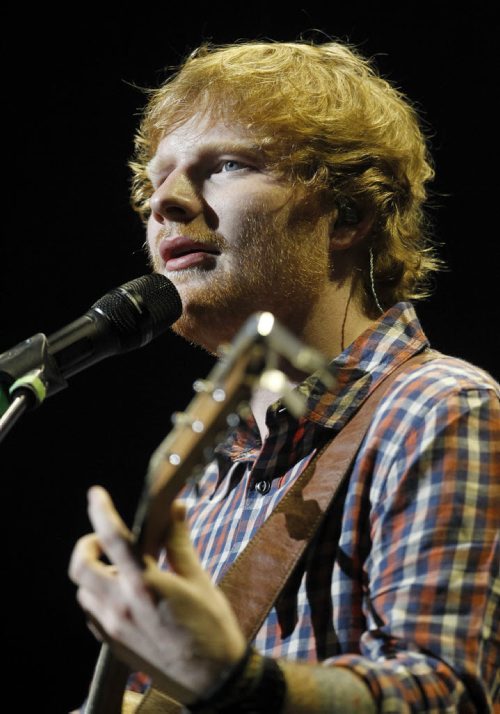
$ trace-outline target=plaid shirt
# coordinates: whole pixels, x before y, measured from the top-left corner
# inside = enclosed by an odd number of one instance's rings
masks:
[[[327,519],[300,571],[296,571],[253,642],[260,652],[269,656],[349,668],[363,678],[383,712],[492,711],[493,701],[500,701],[498,613],[500,606],[500,483],[499,464],[500,426],[499,387],[488,374],[461,360],[443,356],[401,375],[379,406],[356,459],[349,483],[342,518]],[[217,448],[217,457],[197,485],[184,490],[193,539],[204,566],[218,582],[311,459],[314,454],[341,429],[383,376],[428,345],[412,306],[401,302],[383,315],[378,322],[331,363],[337,386],[328,392],[314,375],[298,387],[307,397],[307,414],[295,420],[278,400],[267,412],[268,437],[262,445],[255,424],[242,426]]]

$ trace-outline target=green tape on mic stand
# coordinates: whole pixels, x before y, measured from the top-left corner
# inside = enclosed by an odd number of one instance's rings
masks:
[[[12,394],[17,390],[21,388],[28,389],[34,396],[36,400],[36,404],[38,405],[42,403],[46,397],[47,393],[46,385],[42,377],[42,369],[35,369],[22,376],[12,384],[9,390],[10,394]]]

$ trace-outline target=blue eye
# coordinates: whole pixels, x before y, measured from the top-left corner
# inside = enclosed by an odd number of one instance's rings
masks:
[[[224,172],[230,172],[238,170],[245,168],[245,165],[235,160],[225,160],[221,166],[221,171]]]

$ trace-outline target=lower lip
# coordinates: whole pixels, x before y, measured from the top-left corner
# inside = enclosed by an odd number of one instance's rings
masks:
[[[213,265],[217,256],[212,253],[201,252],[195,252],[169,259],[165,264],[166,269],[170,271],[177,271],[196,266],[209,263]]]

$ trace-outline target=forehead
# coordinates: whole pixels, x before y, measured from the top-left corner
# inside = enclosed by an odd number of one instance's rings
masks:
[[[257,137],[252,132],[236,122],[230,124],[228,120],[214,120],[205,114],[201,115],[195,114],[189,119],[165,134],[158,144],[154,155],[148,165],[148,169],[153,172],[157,167],[165,162],[194,158],[198,155],[210,152],[238,150],[245,151],[259,151],[261,147]]]

